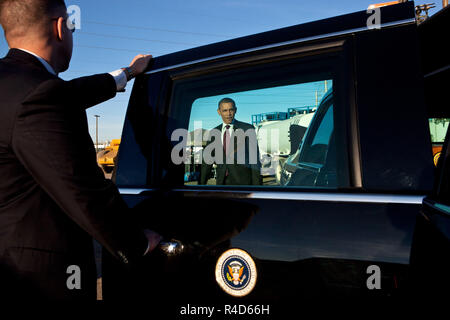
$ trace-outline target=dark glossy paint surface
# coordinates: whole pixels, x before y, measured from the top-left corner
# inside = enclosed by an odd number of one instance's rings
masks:
[[[438,12],[418,26],[419,40],[421,45],[422,65],[423,74],[425,75],[445,67],[448,67],[450,60],[448,55],[448,51],[446,43],[448,43],[448,36],[445,32],[448,28],[450,17],[450,6],[447,7]]]
[[[186,192],[173,192],[165,195],[158,192],[149,192],[147,196],[124,196],[130,206],[134,206],[138,216],[162,233],[167,238],[176,238],[190,243],[199,242],[209,248],[225,239],[231,241],[230,246],[243,248],[256,258],[266,260],[292,262],[312,258],[332,258],[389,262],[394,263],[407,264],[409,260],[409,249],[411,245],[413,228],[420,205],[406,204],[392,204],[285,200],[267,199],[244,199],[225,194],[220,198],[204,194],[199,196]],[[155,212],[154,207],[159,208],[159,213]]]
[[[383,271],[383,291],[377,293],[386,295],[408,287],[408,263],[413,229],[419,205],[390,204],[392,205],[270,200],[246,200],[229,198],[193,197],[186,193],[162,194],[158,192],[137,198],[133,196],[125,197],[130,206],[137,204],[135,211],[145,225],[151,226],[166,237],[181,240],[190,247],[185,256],[169,260],[154,255],[149,262],[150,268],[158,270],[159,278],[171,279],[175,283],[165,281],[157,282],[145,273],[124,276],[119,267],[107,260],[108,270],[104,271],[106,297],[123,299],[125,291],[130,299],[140,298],[132,294],[143,294],[146,287],[158,292],[168,292],[170,283],[176,288],[177,293],[170,295],[180,301],[211,299],[218,303],[225,301],[277,301],[291,297],[344,294],[349,295],[373,295],[366,287],[367,267],[373,264],[380,266]],[[240,248],[250,253],[255,261],[258,272],[258,282],[254,290],[248,297],[241,299],[228,297],[216,284],[214,276],[215,266],[220,255],[229,248]],[[108,279],[114,278],[114,290],[108,290]],[[138,276],[139,280],[131,283],[126,278]],[[159,211],[155,213],[155,206],[161,204]]]
[[[361,160],[363,180],[363,188],[371,190],[385,190],[409,192],[418,191],[426,193],[432,191],[434,176],[434,171],[431,155],[431,141],[429,133],[428,120],[423,97],[423,81],[417,64],[419,60],[416,27],[412,26],[377,31],[372,33],[357,35],[355,42],[355,65],[357,81],[356,96],[360,138],[361,144]]]
[[[446,31],[449,27],[450,17],[450,6],[447,6],[427,20],[418,27],[419,38],[421,59],[421,67],[424,78],[426,106],[430,117],[444,118],[448,116],[448,99],[447,90],[450,77],[450,60],[447,47],[448,39],[448,35]]]
[[[262,33],[216,43],[182,51],[158,57],[154,61],[152,69],[157,69],[205,58],[267,45],[272,44],[342,31],[366,27],[368,17],[371,15],[365,11],[358,12],[316,21]],[[381,8],[381,22],[382,24],[409,19],[414,19],[415,15],[414,10],[414,3],[410,1],[409,2],[392,6]]]
[[[148,170],[142,173],[157,191],[139,195],[123,195],[143,226],[157,230],[167,238],[176,238],[186,243],[188,250],[181,257],[167,258],[156,252],[149,257],[146,264],[127,272],[105,253],[103,274],[105,299],[145,299],[169,297],[175,301],[226,302],[269,302],[318,296],[390,295],[404,292],[409,286],[409,260],[414,227],[420,204],[401,204],[286,200],[266,198],[250,199],[235,196],[231,189],[224,189],[221,198],[213,194],[205,187],[193,192],[179,184],[178,168],[172,165],[167,155],[167,134],[185,120],[169,109],[171,97],[179,75],[176,70],[148,75],[135,85],[137,100],[132,101],[127,114],[126,139],[136,139],[128,143],[148,160]],[[346,143],[354,148],[347,169],[352,177],[358,176],[354,171],[361,165],[362,185],[352,184],[350,190],[360,194],[380,192],[406,194],[417,194],[430,191],[433,181],[431,149],[418,72],[410,66],[416,64],[418,57],[409,53],[414,49],[415,25],[361,33],[346,39],[340,52],[343,63],[335,89],[338,93],[342,131]],[[366,12],[349,15],[234,40],[161,57],[155,60],[155,68],[266,44],[284,41],[314,34],[322,34],[366,25]],[[214,280],[215,265],[221,253],[236,246],[252,254],[259,273],[256,287],[250,295],[241,299],[233,298],[222,291]],[[412,3],[383,8],[382,19],[413,18]],[[382,269],[382,290],[374,292],[367,289],[367,267],[374,264]],[[118,185],[133,186],[127,179],[127,168],[133,169],[133,155],[120,152]],[[193,73],[183,78],[195,82],[197,76]],[[214,70],[202,70],[203,74],[214,76]],[[253,55],[246,55],[245,67]],[[349,190],[334,189],[335,194]],[[307,192],[327,192],[313,189]],[[273,50],[271,60],[278,53]],[[299,193],[305,190],[288,190]],[[241,186],[233,189],[246,190]]]

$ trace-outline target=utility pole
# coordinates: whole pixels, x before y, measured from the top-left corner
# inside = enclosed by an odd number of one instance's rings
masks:
[[[316,90],[315,92],[316,106],[317,108],[318,104],[318,91]]]
[[[327,87],[327,81],[326,79],[324,85],[325,90],[325,94],[328,90]]]
[[[96,155],[98,152],[98,118],[100,117],[99,115],[95,115],[96,119]]]

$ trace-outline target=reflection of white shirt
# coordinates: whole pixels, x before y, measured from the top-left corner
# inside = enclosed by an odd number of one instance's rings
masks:
[[[116,83],[116,87],[117,91],[123,91],[125,88],[127,84],[127,78],[125,72],[121,69],[108,73],[112,76],[113,76]],[[58,76],[58,75],[54,70],[52,67],[46,60],[34,53],[25,49],[19,48],[18,49],[20,50],[28,53],[32,55],[38,59],[46,69],[47,71],[53,75]]]
[[[225,131],[227,130],[226,128],[227,124],[223,123],[222,126],[222,130],[221,137],[222,143],[223,145],[223,140]],[[233,119],[233,122],[230,124],[228,125],[230,126],[228,130],[229,130],[229,131],[230,139],[233,131],[234,124],[233,126],[234,121]]]

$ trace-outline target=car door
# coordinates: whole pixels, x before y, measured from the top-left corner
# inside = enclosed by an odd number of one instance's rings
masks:
[[[374,295],[392,295],[406,286],[412,238],[416,216],[421,208],[423,191],[429,184],[423,182],[422,173],[428,173],[432,164],[424,137],[401,153],[389,154],[394,171],[379,165],[375,158],[390,148],[398,148],[391,142],[393,133],[405,133],[413,126],[416,133],[426,136],[427,130],[420,99],[403,98],[402,105],[390,97],[392,84],[401,80],[410,91],[420,86],[415,77],[400,78],[399,72],[413,64],[414,57],[406,54],[403,60],[384,66],[382,62],[389,60],[387,44],[399,52],[407,52],[413,48],[414,24],[366,32],[361,37],[346,33],[240,51],[167,68],[155,69],[136,81],[128,110],[122,138],[116,182],[124,198],[144,226],[160,232],[166,240],[175,239],[185,244],[184,254],[167,257],[158,251],[147,258],[148,263],[128,272],[105,253],[103,275],[105,299],[137,299],[184,303],[188,301],[243,304],[293,302],[302,297]],[[305,138],[304,150],[314,150],[314,140],[327,153],[314,171],[315,179],[294,179],[287,185],[278,185],[271,176],[263,176],[263,185],[217,185],[214,173],[203,186],[185,176],[195,176],[202,164],[194,162],[200,151],[205,152],[204,131],[216,127],[221,121],[217,114],[217,102],[224,97],[232,97],[237,103],[237,120],[248,123],[253,115],[308,102],[304,96],[312,97],[318,107],[326,91],[332,91],[332,101],[327,101],[328,116],[320,116],[310,124],[319,140]],[[378,273],[380,288],[367,285],[374,266]],[[389,117],[372,117],[380,111],[376,102],[381,101],[385,110],[394,110]],[[408,111],[408,121],[400,127],[398,123],[405,118],[403,111]],[[377,97],[366,95],[377,85]],[[382,61],[373,69],[374,56]],[[251,289],[240,295],[241,285]],[[399,157],[410,162],[395,162]],[[233,44],[225,42],[224,49]]]

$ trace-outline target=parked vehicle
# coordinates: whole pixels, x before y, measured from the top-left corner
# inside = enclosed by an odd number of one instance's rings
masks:
[[[288,119],[280,121],[268,121],[258,125],[256,129],[259,149],[261,156],[262,169],[261,170],[261,175],[275,175],[276,181],[279,185],[281,182],[281,171],[286,160],[291,154],[295,153],[313,117],[314,113],[312,111],[311,113],[295,115]]]
[[[123,196],[143,226],[157,230],[168,240],[174,238],[185,244],[183,254],[169,257],[156,253],[149,257],[147,265],[138,270],[127,271],[105,253],[103,264],[103,299],[137,299],[184,303],[273,304],[279,302],[298,302],[301,297],[342,296],[386,296],[407,294],[430,285],[425,279],[432,277],[436,286],[448,284],[450,218],[448,133],[437,168],[433,165],[429,118],[450,118],[445,86],[449,83],[449,59],[438,30],[448,29],[450,11],[448,6],[418,26],[413,1],[380,8],[380,26],[368,28],[367,22],[372,13],[363,11],[244,37],[157,57],[146,75],[136,79],[127,112],[118,159],[116,182]],[[179,140],[173,141],[173,132],[181,127],[191,132],[190,122],[215,116],[218,98],[231,95],[238,103],[236,118],[246,120],[246,114],[254,114],[265,105],[248,103],[243,98],[265,95],[267,100],[280,90],[299,92],[326,80],[332,82],[332,88],[323,98],[298,149],[288,160],[283,170],[282,183],[250,186],[195,185],[184,183],[185,166],[171,161],[171,152]],[[218,124],[220,119],[212,118],[210,128]],[[233,257],[225,267],[228,252]],[[378,274],[380,283],[370,283]]]
[[[98,152],[97,155],[97,161],[99,166],[101,167],[105,174],[108,174],[112,172],[114,168],[115,162],[114,164],[114,159],[117,155],[119,149],[120,143],[120,139],[113,139],[110,144],[110,145],[105,148],[105,149]]]

